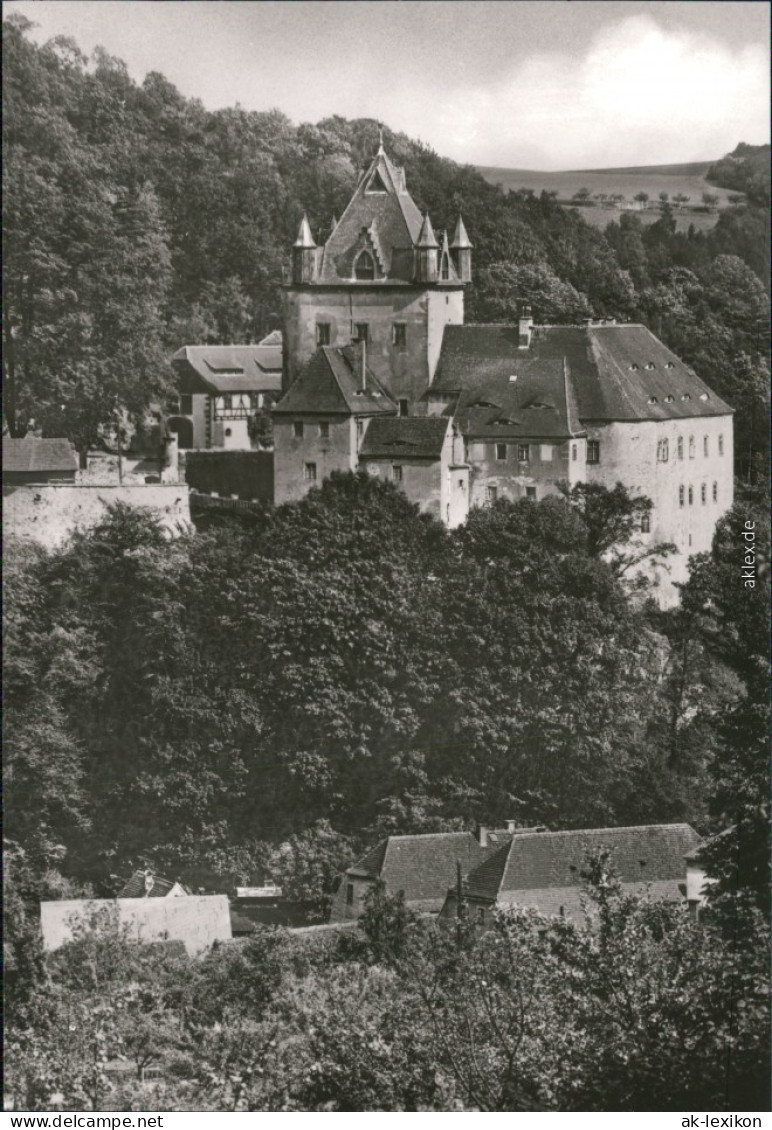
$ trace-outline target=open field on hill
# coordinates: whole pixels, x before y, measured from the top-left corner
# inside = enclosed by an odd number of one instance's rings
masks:
[[[671,199],[679,193],[690,198],[677,215],[678,228],[685,230],[691,223],[704,231],[716,223],[717,213],[692,212],[693,206],[702,206],[702,193],[708,192],[719,197],[717,209],[728,208],[731,191],[710,184],[704,177],[712,162],[689,164],[634,168],[548,172],[478,166],[479,171],[490,183],[499,184],[506,189],[528,188],[538,193],[543,190],[556,192],[561,203],[571,203],[573,195],[582,188],[588,188],[595,207],[582,207],[581,213],[588,223],[601,228],[621,215],[619,208],[599,206],[592,198],[597,194],[621,194],[625,199],[623,203],[632,203],[636,193],[645,192],[655,204],[661,192],[667,192]],[[659,213],[654,206],[638,213],[643,224],[654,223]]]

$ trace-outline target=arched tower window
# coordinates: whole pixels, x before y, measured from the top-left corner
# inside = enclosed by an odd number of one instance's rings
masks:
[[[372,255],[368,252],[363,250],[358,257],[355,264],[355,279],[364,281],[374,279],[375,275],[375,264]]]
[[[443,280],[448,280],[450,276],[449,256],[447,254],[443,254],[441,259],[440,270],[440,278]]]

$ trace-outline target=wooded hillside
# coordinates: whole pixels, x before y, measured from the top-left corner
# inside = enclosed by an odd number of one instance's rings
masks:
[[[122,62],[99,50],[88,60],[71,41],[59,39],[38,48],[25,34],[26,20],[15,13],[5,23],[4,142],[6,336],[4,353],[7,421],[17,435],[34,419],[49,435],[67,434],[82,449],[172,389],[169,354],[183,343],[253,341],[280,323],[282,273],[302,212],[307,210],[316,239],[326,239],[334,215],[340,215],[378,138],[374,121],[336,118],[295,126],[278,110],[255,112],[236,108],[209,112],[196,100],[185,99],[161,74],[151,73],[137,85]],[[630,213],[601,233],[545,193],[501,192],[473,169],[442,158],[425,146],[385,129],[385,144],[395,160],[406,167],[408,187],[420,207],[429,209],[435,228],[452,227],[461,209],[474,246],[474,283],[467,298],[468,322],[515,317],[522,302],[529,301],[538,321],[569,321],[591,316],[644,321],[737,409],[737,465],[745,475],[758,473],[766,452],[767,212],[754,201],[721,214],[713,231],[678,233],[668,205],[658,222],[646,228]]]

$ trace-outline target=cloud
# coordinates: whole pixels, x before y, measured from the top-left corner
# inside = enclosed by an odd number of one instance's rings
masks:
[[[386,96],[385,119],[430,139],[440,152],[464,161],[521,167],[562,168],[678,162],[717,157],[741,140],[758,142],[767,137],[769,95],[767,55],[762,46],[731,50],[713,37],[667,28],[648,15],[635,15],[606,26],[595,37],[582,58],[566,53],[533,53],[497,83],[456,88],[446,100],[437,102],[437,91],[402,90]]]

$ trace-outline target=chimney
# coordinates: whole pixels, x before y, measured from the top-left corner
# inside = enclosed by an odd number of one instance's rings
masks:
[[[517,821],[514,819],[508,819],[506,822],[506,829],[508,833],[514,833],[517,829]]]
[[[488,828],[483,825],[478,825],[476,831],[478,842],[481,847],[486,847],[488,844]]]
[[[533,320],[531,307],[526,305],[522,309],[522,313],[519,322],[519,348],[529,348],[533,329]]]

